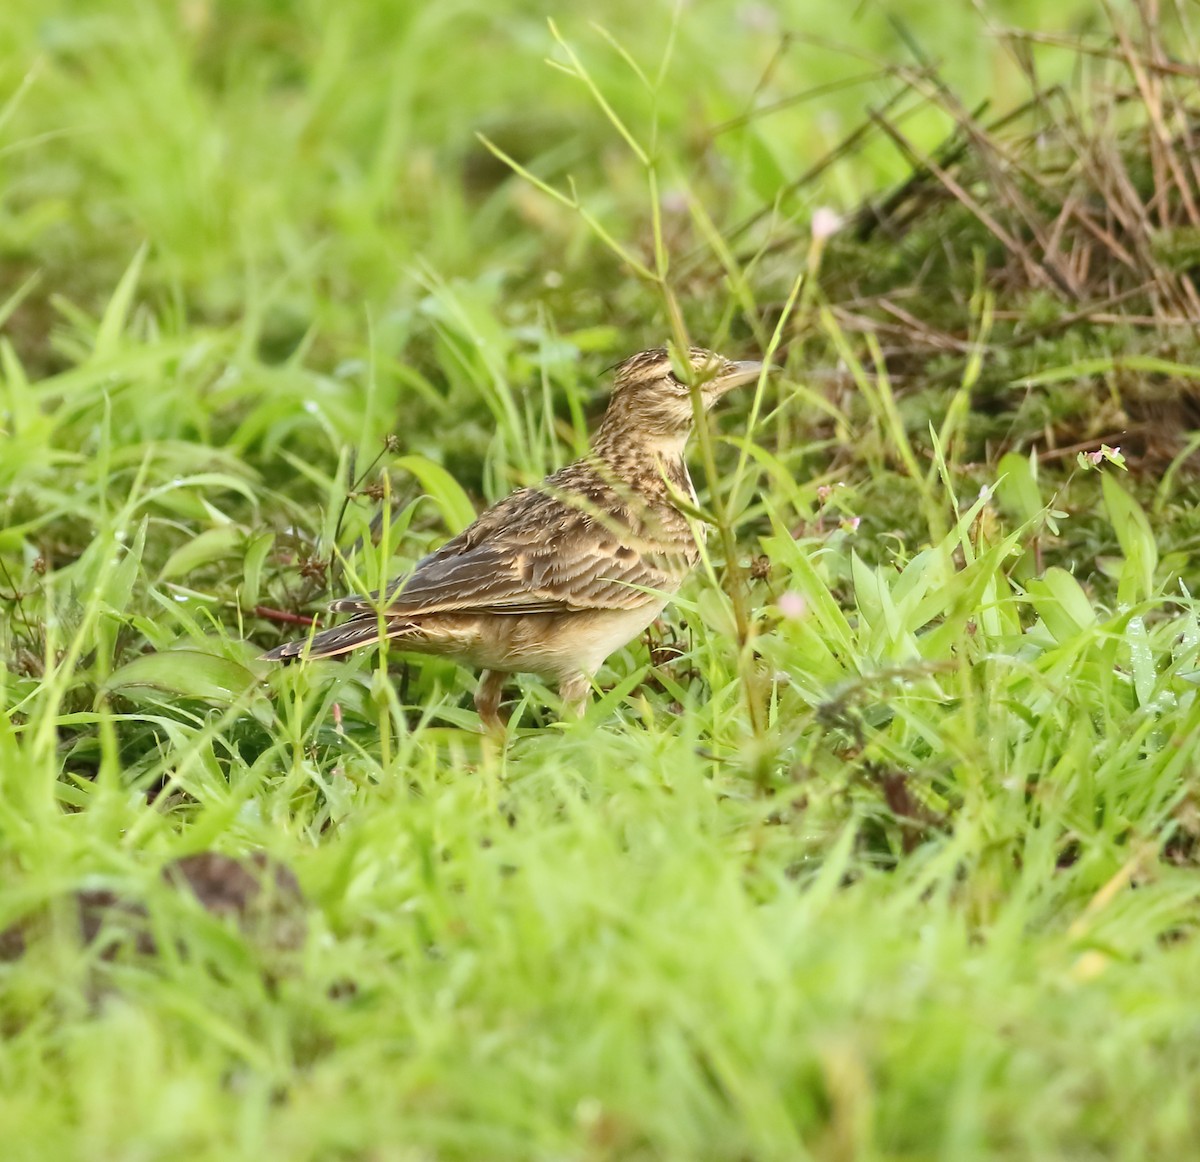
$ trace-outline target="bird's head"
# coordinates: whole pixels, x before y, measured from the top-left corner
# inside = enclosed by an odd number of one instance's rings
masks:
[[[729,389],[758,380],[764,365],[756,361],[733,361],[703,348],[693,347],[686,352],[686,360],[682,362],[663,347],[641,352],[623,361],[616,369],[612,394],[601,428],[601,434],[610,437],[645,440],[680,451],[692,428],[694,416],[692,398],[693,385],[706,411]]]

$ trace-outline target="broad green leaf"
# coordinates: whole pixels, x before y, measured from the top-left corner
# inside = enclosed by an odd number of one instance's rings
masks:
[[[713,630],[736,641],[737,633],[736,621],[731,601],[723,591],[712,586],[708,586],[697,596],[696,604],[704,624]]]
[[[263,565],[275,542],[275,533],[268,532],[256,537],[247,547],[243,563],[243,581],[240,591],[240,601],[243,608],[250,609],[259,604],[261,589],[261,581]]]
[[[1062,568],[1052,567],[1047,569],[1043,577],[1029,582],[1028,592],[1035,609],[1056,641],[1062,644],[1075,638],[1084,630],[1096,624],[1097,616],[1092,604],[1074,576]]]
[[[191,649],[179,649],[144,655],[126,664],[113,673],[104,688],[135,698],[138,688],[152,689],[184,697],[227,705],[255,691],[259,680],[248,668],[227,658]]]
[[[1036,519],[1045,506],[1038,486],[1036,472],[1036,461],[1019,454],[1010,452],[1003,456],[998,465],[998,479],[995,488],[996,494],[1002,505],[1022,523],[1027,523]]]
[[[907,660],[919,655],[916,641],[895,602],[887,571],[882,568],[871,568],[853,552],[851,560],[856,602],[860,615],[860,642],[863,638],[862,629],[870,632],[869,645],[872,653],[893,660]]]
[[[395,461],[396,467],[407,471],[416,477],[426,492],[438,505],[451,532],[458,533],[467,527],[476,517],[475,509],[466,493],[450,473],[442,467],[422,456],[409,454]]]
[[[1132,604],[1150,597],[1153,591],[1154,575],[1158,562],[1158,553],[1153,532],[1143,510],[1136,500],[1120,485],[1112,474],[1107,472],[1102,475],[1102,488],[1106,507],[1126,562],[1119,581],[1118,596],[1121,603]]]
[[[255,489],[249,482],[229,473],[215,472],[199,472],[170,480],[147,491],[140,501],[142,505],[155,501],[167,508],[183,508],[179,501],[186,501],[187,512],[198,511],[202,520],[212,515],[203,507],[203,496],[216,491],[228,490],[239,494],[253,507],[257,507],[259,498]],[[195,497],[189,494],[195,489]]]
[[[873,633],[880,624],[883,618],[882,602],[878,590],[876,577],[867,564],[861,560],[857,552],[851,551],[851,571],[854,587],[855,603],[859,618],[860,628]]]
[[[200,567],[234,555],[244,535],[243,530],[235,525],[227,524],[206,530],[174,551],[164,565],[160,574],[162,580],[185,576]]]

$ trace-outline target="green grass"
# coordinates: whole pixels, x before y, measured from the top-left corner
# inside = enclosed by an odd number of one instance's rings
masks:
[[[8,1159],[1063,1159],[1187,1156],[1200,1132],[1196,943],[1200,646],[1194,486],[1185,458],[1163,477],[1035,454],[1054,414],[1096,411],[1121,329],[1081,353],[1069,337],[1023,351],[1005,456],[978,434],[973,392],[1003,379],[986,294],[967,295],[976,355],[925,393],[881,370],[878,347],[844,327],[821,282],[838,249],[809,245],[807,223],[818,205],[848,208],[905,176],[904,161],[878,136],[814,184],[784,190],[899,85],[895,77],[836,84],[926,52],[966,103],[1020,101],[1022,81],[968,7],[868,6],[609,5],[598,28],[524,4],[210,3],[28,3],[0,10],[0,930],[26,923],[26,951],[0,966],[0,1135]],[[445,662],[394,657],[272,671],[256,656],[291,633],[262,610],[314,615],[330,598],[396,574],[497,497],[577,454],[602,403],[606,365],[683,331],[739,357],[778,348],[785,373],[714,417],[693,455],[717,532],[665,625],[611,659],[585,721],[559,725],[550,691],[515,682],[508,748],[486,746],[471,706],[472,675]],[[300,949],[222,923],[159,878],[170,859],[211,848],[238,857],[262,850],[294,869],[309,902]],[[112,915],[104,939],[82,944],[69,901],[96,887],[145,904],[158,952],[136,951]],[[1179,343],[1122,375],[1200,374],[1195,350]],[[913,106],[904,129],[926,151],[948,131],[945,113]],[[1092,5],[1062,6],[1049,32],[1088,32]],[[992,5],[997,24],[1045,21],[1044,5]],[[831,33],[867,60],[783,37]],[[822,93],[720,131],[724,124],[820,85]],[[1070,76],[1070,57],[1039,57],[1048,79]],[[737,230],[766,206],[769,232]]]

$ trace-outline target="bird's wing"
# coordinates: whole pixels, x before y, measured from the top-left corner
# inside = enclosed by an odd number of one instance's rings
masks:
[[[690,564],[688,546],[651,539],[636,509],[599,475],[573,465],[535,489],[520,489],[484,513],[467,529],[418,564],[409,576],[389,587],[387,593],[339,600],[332,605],[333,611],[372,615],[381,610],[389,617],[421,616],[440,612],[513,614],[635,608],[653,600],[652,592],[673,593]]]

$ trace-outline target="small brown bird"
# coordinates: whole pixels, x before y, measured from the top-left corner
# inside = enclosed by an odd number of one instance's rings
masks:
[[[588,456],[504,498],[384,592],[334,601],[331,610],[354,614],[346,623],[269,651],[264,659],[326,658],[389,638],[405,651],[446,656],[483,669],[474,703],[487,729],[503,729],[498,711],[505,675],[524,671],[556,680],[565,709],[579,713],[586,701],[592,676],[610,654],[637,636],[658,616],[698,559],[699,549],[677,499],[695,504],[695,493],[683,455],[693,424],[691,389],[675,372],[668,349],[658,348],[632,356],[617,367],[612,395]],[[760,362],[734,362],[701,348],[690,348],[691,377],[706,411],[730,388],[756,380],[764,371]]]

